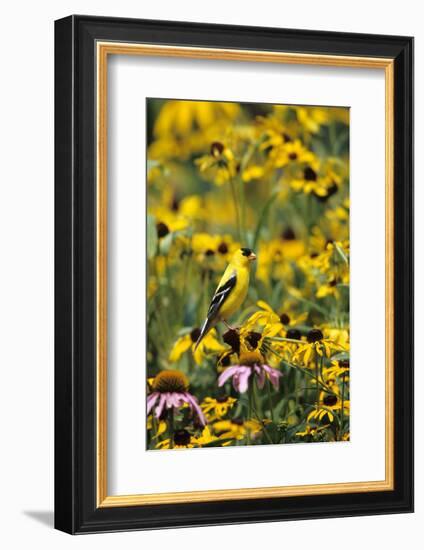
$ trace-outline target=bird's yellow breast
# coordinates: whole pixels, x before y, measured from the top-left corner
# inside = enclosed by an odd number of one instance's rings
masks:
[[[221,307],[218,315],[220,319],[228,320],[242,305],[246,297],[249,284],[249,268],[239,268],[237,271],[237,280],[235,285],[230,294]]]

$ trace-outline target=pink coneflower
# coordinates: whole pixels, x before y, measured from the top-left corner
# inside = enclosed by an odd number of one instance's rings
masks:
[[[155,378],[152,385],[153,391],[147,398],[147,413],[148,415],[155,406],[155,416],[159,419],[164,409],[178,409],[186,403],[192,411],[196,413],[202,425],[206,425],[206,419],[200,407],[196,398],[188,392],[188,380],[184,373],[176,370],[167,370],[159,373]]]
[[[242,353],[239,358],[241,364],[228,367],[220,376],[218,380],[218,386],[223,386],[228,379],[232,378],[233,388],[240,393],[246,392],[249,385],[249,378],[255,374],[258,386],[261,390],[265,383],[267,377],[276,390],[279,388],[279,378],[283,375],[280,371],[263,363],[263,357],[258,351],[252,352]]]

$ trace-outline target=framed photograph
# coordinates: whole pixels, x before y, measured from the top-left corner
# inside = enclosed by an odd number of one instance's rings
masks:
[[[55,528],[74,534],[110,531],[406,512],[413,510],[413,134],[413,38],[404,37],[71,16],[55,23],[55,234],[56,238],[55,413]]]

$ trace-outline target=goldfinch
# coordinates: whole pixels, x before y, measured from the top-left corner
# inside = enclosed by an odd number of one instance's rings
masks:
[[[235,252],[222,277],[212,299],[208,310],[206,319],[202,326],[200,334],[195,345],[195,350],[206,335],[219,321],[223,321],[228,326],[227,321],[241,306],[245,299],[248,291],[250,268],[251,262],[255,260],[256,256],[252,250],[248,248],[241,248]]]

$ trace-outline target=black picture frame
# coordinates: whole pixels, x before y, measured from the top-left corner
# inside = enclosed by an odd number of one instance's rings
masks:
[[[234,26],[82,16],[73,15],[55,22],[55,528],[72,534],[137,529],[226,524],[409,512],[413,511],[413,39],[409,37],[372,35],[285,29]],[[98,508],[96,504],[96,164],[95,44],[98,40],[193,46],[327,54],[338,56],[384,57],[394,59],[394,301],[395,323],[394,361],[394,491],[385,491],[210,502]]]

